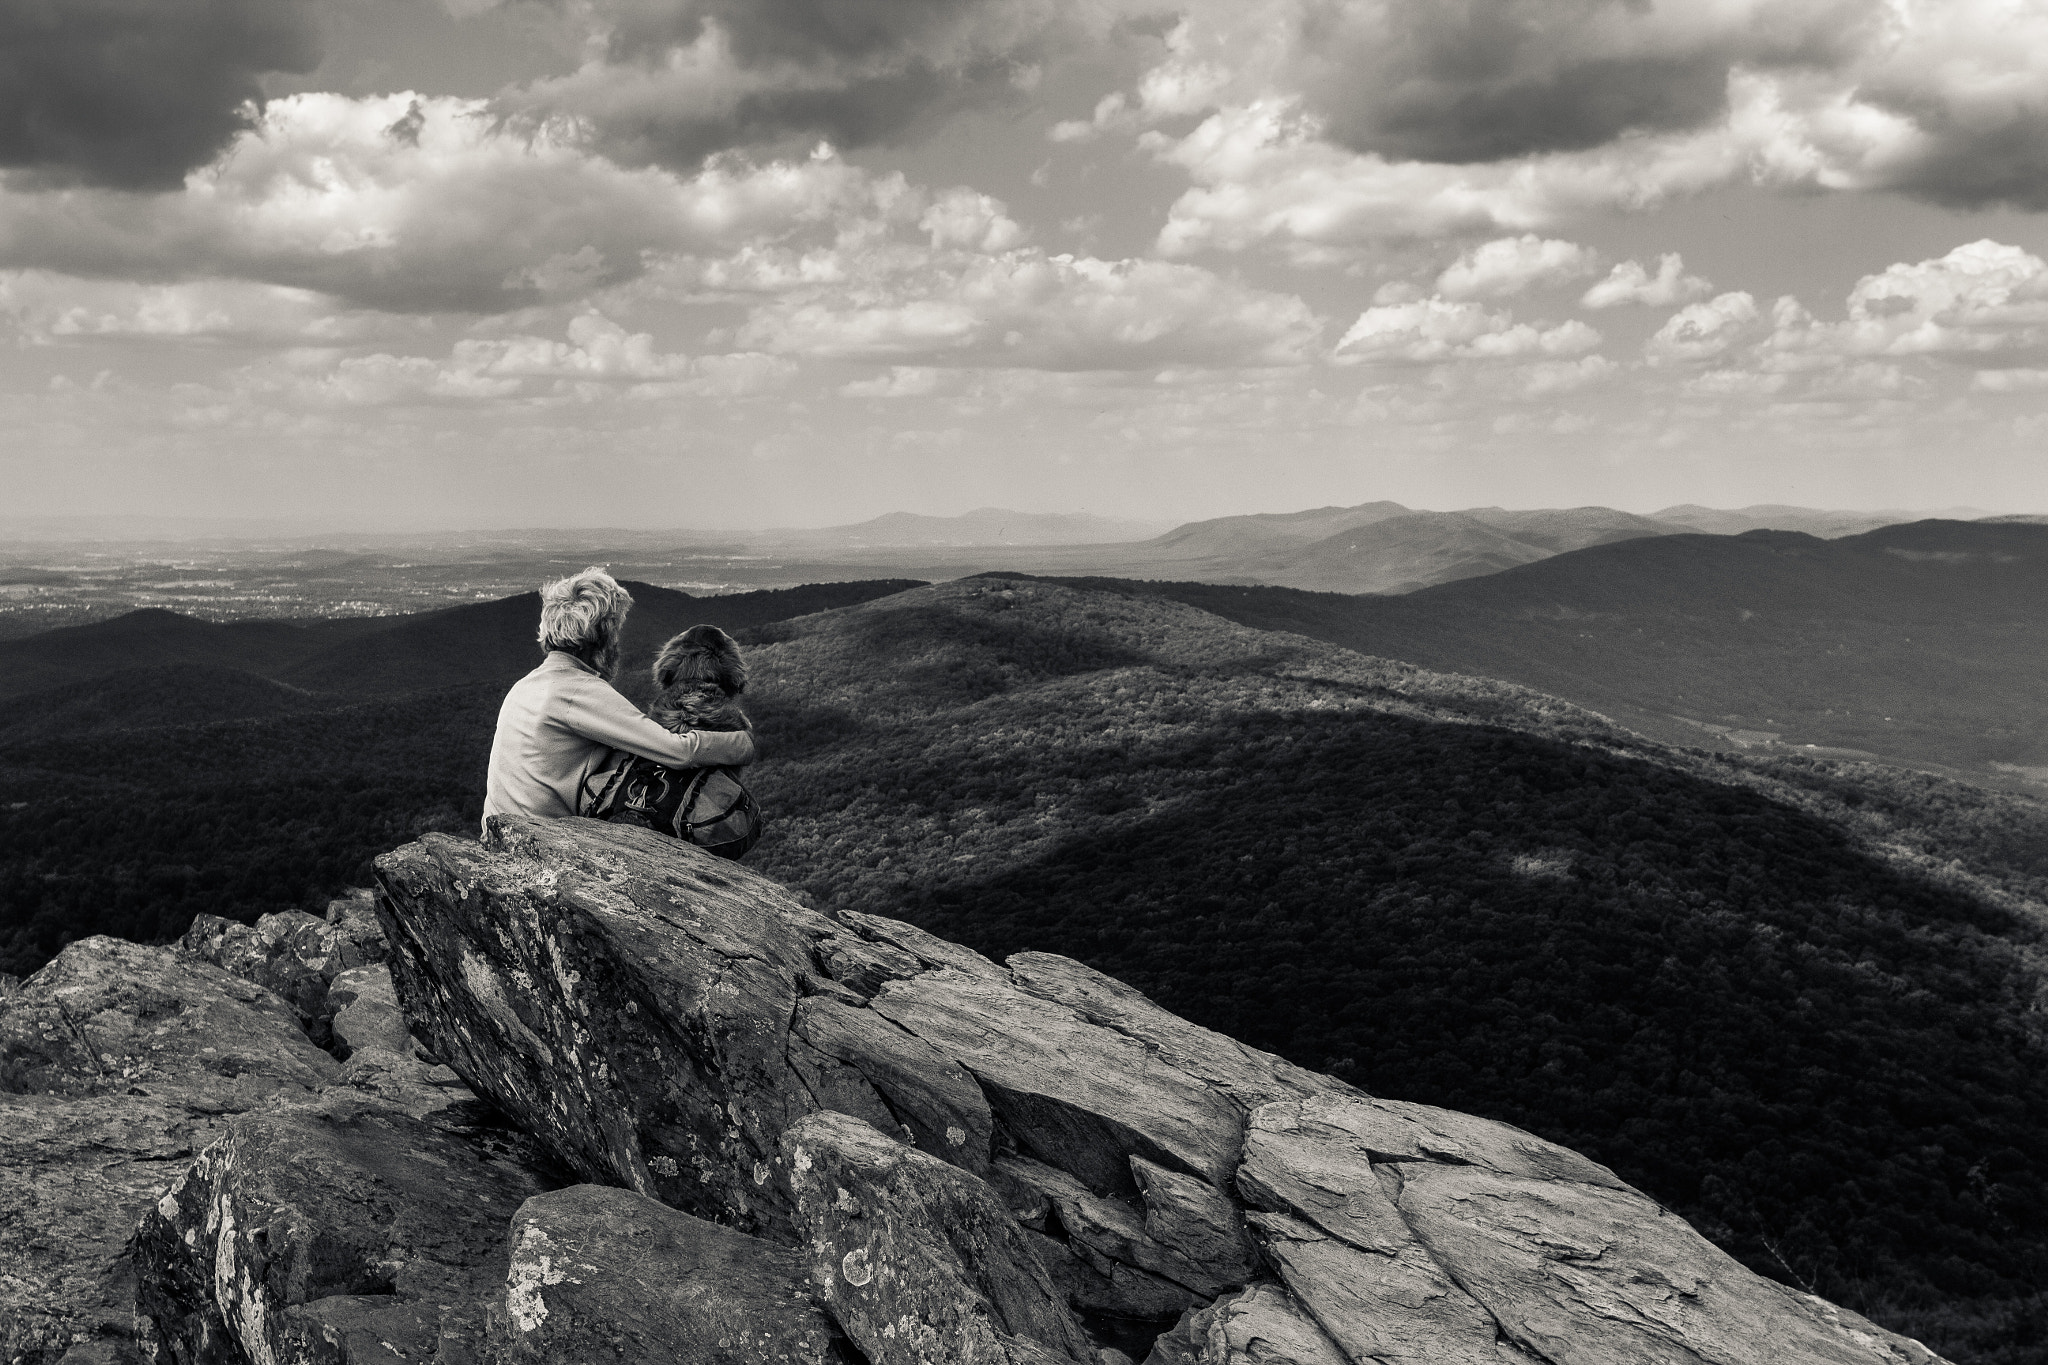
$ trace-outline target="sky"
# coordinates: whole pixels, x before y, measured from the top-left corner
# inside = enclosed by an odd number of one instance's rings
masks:
[[[2048,512],[2048,0],[65,0],[0,0],[0,341],[0,498],[12,516],[308,517],[367,529],[527,525],[721,528],[840,524],[898,509],[944,515],[984,506],[1170,520],[1391,499],[1416,507],[1743,504]]]

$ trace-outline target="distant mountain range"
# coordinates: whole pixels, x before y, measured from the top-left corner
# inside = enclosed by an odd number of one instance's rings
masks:
[[[1132,584],[1264,629],[1286,630],[1438,670],[1517,682],[1577,702],[1667,742],[1734,749],[1797,748],[1949,768],[1981,781],[2048,774],[2048,524],[1932,520],[1827,540],[1796,532],[1754,531],[1737,536],[1667,535],[1598,545],[1400,596],[1355,596],[1204,584]]]
[[[1826,539],[1858,534],[1884,526],[1928,519],[1973,521],[1998,519],[1980,509],[1961,507],[1912,511],[1898,510],[1868,512],[1827,510],[1764,503],[1731,510],[1709,508],[1694,504],[1680,504],[1650,514],[1652,519],[1711,534],[1733,535],[1755,530],[1799,531]]]
[[[828,553],[899,548],[1080,545],[1142,540],[1165,529],[1170,523],[1105,517],[1082,513],[1026,513],[986,507],[956,516],[932,516],[898,511],[853,524],[813,529],[773,530],[743,537],[748,544],[812,553]]]
[[[1925,517],[1923,513],[1848,512],[1765,505],[1726,511],[1683,504],[1645,517],[1600,506],[1522,510],[1487,507],[1448,512],[1419,511],[1387,500],[1346,507],[1324,507],[1289,513],[1240,515],[1186,523],[1144,540],[1117,536],[1117,523],[1098,518],[1034,517],[985,509],[957,518],[929,518],[897,513],[855,526],[793,534],[772,543],[780,553],[838,555],[840,573],[885,569],[932,580],[994,571],[1282,586],[1326,592],[1396,594],[1497,572],[1566,552],[1629,539],[1703,532],[1726,535],[1761,529],[1795,530],[1828,539]]]

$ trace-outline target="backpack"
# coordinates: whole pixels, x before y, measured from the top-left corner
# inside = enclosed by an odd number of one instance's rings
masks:
[[[616,768],[595,773],[585,779],[578,814],[621,824],[633,824],[671,835],[721,857],[739,859],[758,841],[765,822],[759,807],[743,783],[739,769],[731,767],[670,768],[635,755]]]

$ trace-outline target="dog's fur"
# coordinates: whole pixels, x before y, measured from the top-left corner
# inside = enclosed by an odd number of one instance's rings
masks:
[[[653,679],[660,692],[649,707],[649,715],[668,730],[752,731],[752,722],[736,700],[747,683],[747,670],[733,639],[717,627],[699,624],[679,634],[664,644],[653,666]]]

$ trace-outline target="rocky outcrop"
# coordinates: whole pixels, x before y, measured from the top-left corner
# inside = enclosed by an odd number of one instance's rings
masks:
[[[534,1155],[517,1134],[490,1126],[492,1114],[451,1072],[405,1052],[367,1047],[344,1064],[312,1044],[301,1012],[265,985],[184,950],[94,938],[71,944],[38,974],[0,994],[0,1360],[13,1365],[83,1365],[194,1358],[179,1340],[159,1337],[153,1317],[163,1300],[139,1312],[139,1296],[159,1259],[146,1252],[140,1276],[134,1254],[138,1217],[155,1215],[168,1186],[241,1123],[343,1122],[367,1113],[430,1120],[444,1136],[443,1159],[521,1165]],[[322,953],[340,962],[381,956],[381,938],[366,893],[340,899],[330,911]],[[363,1014],[364,1035],[403,1047],[404,1029],[384,978],[382,1014]],[[274,955],[255,953],[226,957],[254,975],[275,975]],[[513,1198],[476,1235],[496,1254]],[[378,998],[381,967],[360,968],[358,1000]],[[233,1335],[219,1339],[226,1359],[243,1359]],[[314,1161],[300,1173],[312,1192],[322,1165]],[[475,1291],[465,1287],[459,1299],[474,1308]]]
[[[186,953],[271,990],[293,1008],[317,1045],[327,1046],[329,1021],[336,1009],[329,1001],[330,989],[341,974],[382,962],[387,952],[368,890],[356,890],[330,901],[324,919],[297,910],[269,913],[251,926],[204,914],[197,916],[178,945]]]
[[[153,1339],[153,1329],[137,1314],[135,1277],[128,1252],[137,1217],[217,1134],[227,1114],[274,1104],[311,1101],[339,1079],[341,1067],[308,1041],[292,1011],[271,992],[214,966],[171,951],[97,936],[70,945],[51,963],[0,1000],[0,1310],[0,1361],[133,1360]]]
[[[818,912],[761,877],[645,831],[570,820],[498,823],[482,844],[435,834],[380,859],[382,964],[358,895],[322,919],[270,917],[255,930],[202,925],[182,950],[87,939],[24,983],[0,982],[0,1358],[14,1365],[360,1365],[397,1359],[480,1365],[546,1360],[791,1365],[1626,1365],[1940,1365],[1928,1351],[1836,1307],[1757,1278],[1605,1167],[1505,1124],[1365,1094],[1190,1024],[1078,962],[1031,952],[999,965],[895,920]]]
[[[210,1365],[248,1358],[272,1362],[361,1362],[391,1360],[475,1360],[480,1352],[487,1306],[506,1282],[505,1226],[522,1203],[544,1188],[531,1169],[431,1124],[372,1107],[239,1116],[143,1217],[137,1236],[141,1305],[162,1334],[166,1356],[179,1365]]]
[[[393,981],[405,1014],[433,1052],[580,1175],[791,1249],[808,1268],[814,1303],[871,1362],[1079,1362],[1112,1347],[1152,1353],[1153,1365],[1421,1361],[1600,1365],[1638,1362],[1927,1365],[1929,1352],[1846,1313],[1759,1279],[1597,1163],[1502,1124],[1362,1094],[1176,1018],[1126,987],[1069,960],[1032,952],[1001,966],[893,920],[815,911],[767,880],[645,831],[571,821],[496,823],[482,844],[435,834],[379,860]]]

